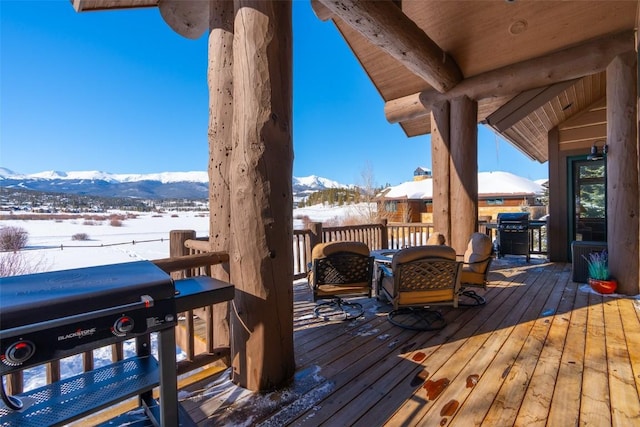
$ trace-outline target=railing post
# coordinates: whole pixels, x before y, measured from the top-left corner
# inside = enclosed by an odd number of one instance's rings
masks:
[[[380,218],[381,230],[381,243],[380,241],[381,248],[379,249],[387,249],[389,248],[388,241],[388,220],[385,218],[381,219]]]
[[[189,254],[189,249],[185,247],[185,241],[196,238],[196,230],[170,230],[170,242],[169,255],[171,258],[176,257],[187,255]],[[171,273],[172,278],[175,280],[181,279],[187,277],[183,271]]]
[[[311,222],[307,225],[311,233],[309,239],[309,246],[307,255],[306,259],[311,260],[311,253],[315,245],[323,242],[323,227],[321,222]]]

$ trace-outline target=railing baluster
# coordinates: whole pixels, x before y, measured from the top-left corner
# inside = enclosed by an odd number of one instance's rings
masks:
[[[60,359],[47,363],[46,373],[47,371],[47,384],[50,384],[54,382],[59,381],[61,377],[60,366]]]

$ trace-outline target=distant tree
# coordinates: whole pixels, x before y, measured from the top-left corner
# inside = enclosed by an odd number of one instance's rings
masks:
[[[366,162],[361,174],[361,182],[360,186],[361,194],[359,199],[364,205],[362,215],[365,216],[369,223],[374,222],[378,220],[375,197],[378,192],[375,183],[373,168],[369,162]]]

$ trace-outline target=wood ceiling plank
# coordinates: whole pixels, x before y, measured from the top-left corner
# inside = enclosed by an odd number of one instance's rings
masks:
[[[606,123],[599,123],[575,128],[563,129],[559,130],[559,141],[561,142],[582,141],[597,138],[606,139],[607,135],[607,128]]]
[[[558,125],[559,130],[564,130],[582,127],[594,124],[602,124],[606,123],[606,99],[604,95],[599,100],[584,109],[583,111]]]

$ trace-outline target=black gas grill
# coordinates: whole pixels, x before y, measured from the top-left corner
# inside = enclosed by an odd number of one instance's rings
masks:
[[[527,262],[530,260],[529,225],[529,213],[522,212],[516,213],[499,213],[497,217],[498,237],[499,250],[498,253],[499,257],[507,255],[525,255]]]

